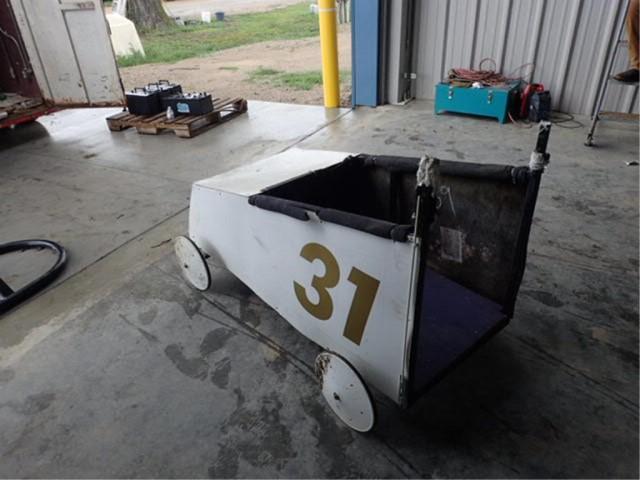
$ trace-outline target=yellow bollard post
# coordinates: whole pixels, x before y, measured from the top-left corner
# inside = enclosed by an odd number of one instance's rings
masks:
[[[336,5],[335,0],[318,0],[318,6],[322,60],[322,69],[324,100],[325,107],[332,108],[339,107],[340,101],[339,69],[338,58],[337,32],[336,15]]]

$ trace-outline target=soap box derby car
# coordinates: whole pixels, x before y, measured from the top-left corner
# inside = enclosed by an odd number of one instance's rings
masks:
[[[525,266],[528,239],[541,176],[550,156],[545,152],[551,125],[543,122],[529,166],[513,166],[412,158],[293,149],[261,161],[193,184],[189,220],[189,237],[177,237],[174,247],[184,276],[196,289],[205,290],[211,285],[207,260],[225,266],[294,327],[325,350],[316,360],[316,372],[321,382],[323,395],[339,418],[357,431],[368,431],[374,426],[375,412],[368,387],[373,387],[402,407],[407,407],[462,359],[505,326],[511,318]]]

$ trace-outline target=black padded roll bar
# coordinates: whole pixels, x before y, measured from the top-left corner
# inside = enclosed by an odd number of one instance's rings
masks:
[[[461,162],[445,160],[439,160],[439,174],[452,176],[493,180],[525,184],[528,180],[529,167],[516,167],[508,165],[492,164],[484,164]],[[349,157],[346,161],[355,162],[359,162],[364,166],[375,166],[383,168],[393,172],[412,173],[416,173],[420,159],[416,158],[388,156],[376,156],[361,154],[360,155]]]
[[[550,155],[547,151],[547,147],[551,129],[551,122],[545,121],[539,123],[539,128],[537,140],[528,169],[531,181],[527,185],[524,208],[518,237],[516,245],[516,253],[512,273],[511,287],[504,302],[505,312],[510,318],[513,314],[517,295],[523,277],[526,264],[528,244],[531,227],[539,190],[541,179],[545,166],[549,163]]]

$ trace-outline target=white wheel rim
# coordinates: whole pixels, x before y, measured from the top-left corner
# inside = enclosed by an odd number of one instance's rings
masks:
[[[351,428],[359,432],[367,432],[371,430],[375,422],[375,412],[369,392],[359,375],[346,360],[333,353],[323,352],[316,359],[316,372],[322,383],[322,394],[334,413],[346,424]]]
[[[193,287],[201,291],[206,291],[209,287],[211,282],[209,270],[205,260],[197,246],[188,237],[180,236],[174,240],[174,248],[178,261],[179,266],[183,276]]]

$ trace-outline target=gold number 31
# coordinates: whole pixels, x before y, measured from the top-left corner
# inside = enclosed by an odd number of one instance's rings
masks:
[[[327,320],[333,315],[333,302],[329,290],[338,285],[340,277],[340,271],[338,263],[334,255],[325,247],[317,243],[308,243],[301,249],[300,256],[310,262],[318,260],[323,263],[325,270],[324,275],[320,276],[314,275],[311,285],[318,295],[318,302],[314,303],[308,299],[305,287],[294,281],[294,292],[299,302],[308,313],[320,320]],[[354,284],[356,288],[343,333],[344,336],[359,346],[380,284],[378,280],[353,266],[348,277],[348,281]]]

